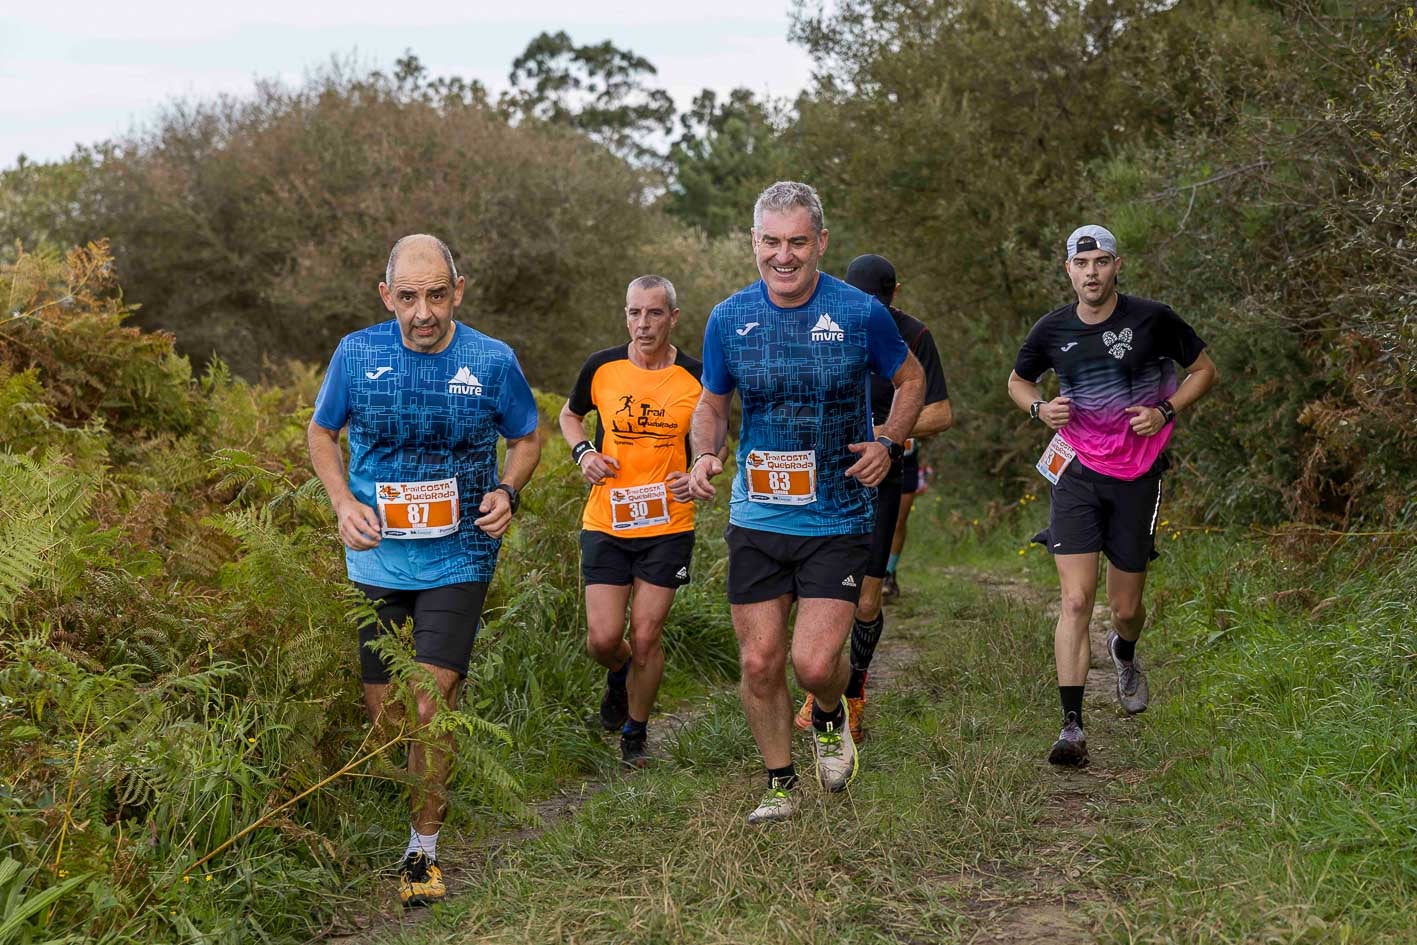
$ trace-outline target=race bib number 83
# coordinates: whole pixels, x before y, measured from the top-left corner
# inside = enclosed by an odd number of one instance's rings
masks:
[[[379,482],[375,487],[382,537],[396,539],[421,539],[439,537],[454,533],[459,529],[460,513],[456,476],[445,480],[398,483]]]
[[[802,505],[814,502],[816,473],[815,451],[785,451],[751,450],[746,459],[746,482],[749,501],[773,504]]]

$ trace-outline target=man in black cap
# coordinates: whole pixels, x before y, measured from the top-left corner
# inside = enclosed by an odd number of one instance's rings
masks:
[[[845,693],[853,740],[859,743],[863,735],[861,724],[864,712],[867,671],[885,624],[881,608],[882,589],[901,503],[904,458],[895,458],[885,479],[878,484],[875,525],[851,635],[850,673]],[[857,257],[849,265],[844,281],[878,299],[889,311],[903,340],[923,367],[926,384],[923,407],[911,432],[911,440],[942,432],[952,426],[953,414],[937,348],[926,325],[892,305],[899,287],[894,266],[883,256],[868,254]],[[870,380],[871,415],[878,424],[889,414],[895,390],[890,380],[873,374]],[[810,729],[813,700],[809,694],[795,720],[798,729]],[[907,441],[907,450],[914,444]]]

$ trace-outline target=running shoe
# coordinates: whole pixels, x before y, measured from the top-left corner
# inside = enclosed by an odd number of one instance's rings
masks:
[[[774,778],[769,789],[764,795],[759,804],[748,816],[748,824],[756,824],[776,822],[788,819],[798,807],[798,796],[795,789],[781,786],[779,779]]]
[[[621,763],[624,768],[634,770],[645,768],[650,763],[646,748],[646,736],[642,735],[634,736],[622,733],[620,745],[621,749]]]
[[[446,897],[446,889],[441,870],[436,859],[429,858],[420,851],[413,851],[406,855],[399,869],[399,899],[405,908],[426,905],[440,901]]]
[[[1053,745],[1048,756],[1049,764],[1081,768],[1087,766],[1089,762],[1084,730],[1075,712],[1068,712],[1058,739]]]
[[[831,792],[838,792],[845,789],[857,773],[859,760],[851,732],[849,705],[843,700],[846,725],[840,731],[833,723],[828,723],[826,730],[813,729],[813,746],[818,779],[824,789]]]
[[[801,707],[794,718],[794,724],[797,729],[803,731],[807,731],[811,729],[812,725],[812,711],[814,703],[814,699],[813,695],[808,693]]]
[[[628,717],[628,692],[624,681],[616,682],[607,675],[607,682],[600,706],[600,721],[604,731],[617,731],[622,728]]]
[[[898,583],[897,578],[894,572],[888,572],[883,579],[882,584],[882,595],[883,599],[889,599],[898,598],[901,592]]]
[[[1117,693],[1120,705],[1128,714],[1137,714],[1146,710],[1149,700],[1149,688],[1145,674],[1135,656],[1131,661],[1121,659],[1116,653],[1115,644],[1120,638],[1115,631],[1110,631],[1106,639],[1107,651],[1114,665],[1117,676]]]
[[[863,686],[863,693],[861,697],[843,697],[848,707],[849,727],[853,743],[858,744],[864,741],[863,721],[866,698]]]

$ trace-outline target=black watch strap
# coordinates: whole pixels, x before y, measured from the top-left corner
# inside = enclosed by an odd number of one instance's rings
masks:
[[[1165,425],[1173,422],[1176,416],[1176,412],[1174,407],[1169,400],[1164,400],[1155,406],[1162,413]]]
[[[886,447],[889,457],[892,462],[901,459],[904,453],[904,449],[903,445],[897,443],[887,436],[881,435],[876,438],[877,442]]]
[[[1029,411],[1031,420],[1040,420],[1040,413],[1041,407],[1047,402],[1040,400],[1032,402]]]
[[[510,501],[511,509],[514,514],[518,511],[520,498],[520,491],[508,483],[500,483],[494,488],[506,493]]]

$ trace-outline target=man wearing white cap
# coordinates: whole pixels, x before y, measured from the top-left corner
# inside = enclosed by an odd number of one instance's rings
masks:
[[[1089,659],[1088,629],[1097,588],[1098,553],[1108,557],[1106,585],[1113,626],[1106,644],[1116,672],[1119,703],[1130,714],[1146,710],[1149,688],[1134,649],[1146,619],[1142,598],[1148,562],[1155,557],[1154,536],[1161,498],[1161,476],[1169,464],[1165,452],[1175,420],[1216,384],[1217,371],[1197,333],[1167,305],[1116,292],[1122,262],[1114,235],[1102,226],[1086,225],[1069,235],[1065,268],[1077,300],[1049,313],[1035,324],[1022,345],[1007,387],[1015,404],[1056,433],[1037,466],[1052,485],[1049,527],[1034,538],[1053,554],[1060,578],[1062,603],[1055,634],[1055,654],[1064,726],[1049,755],[1050,763],[1081,767],[1089,763],[1081,711]],[[1058,375],[1060,395],[1045,401],[1037,383],[1049,368]],[[1176,364],[1187,372],[1178,384]]]

